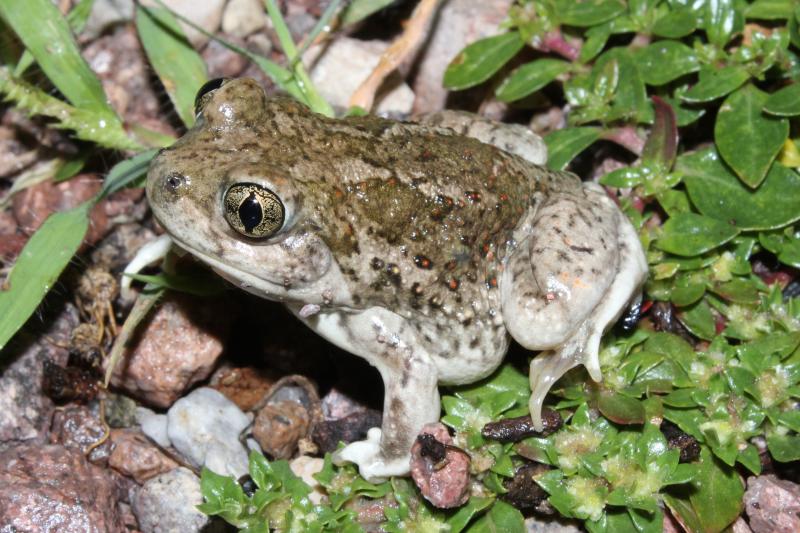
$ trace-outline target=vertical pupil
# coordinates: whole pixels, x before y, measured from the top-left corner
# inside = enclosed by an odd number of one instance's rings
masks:
[[[252,191],[249,196],[241,203],[238,209],[238,214],[241,222],[247,232],[250,233],[254,228],[260,224],[263,218],[263,213],[262,208],[255,195]]]

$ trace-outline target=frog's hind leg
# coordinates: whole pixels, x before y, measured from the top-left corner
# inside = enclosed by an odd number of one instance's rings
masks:
[[[532,360],[530,371],[532,395],[530,402],[531,416],[536,427],[541,428],[541,408],[546,394],[554,383],[568,370],[580,364],[584,365],[594,381],[601,380],[598,352],[601,336],[606,328],[614,322],[639,291],[648,269],[636,232],[602,189],[589,183],[576,194],[557,194],[550,197],[537,213],[528,233],[507,261],[501,282],[504,321],[511,335],[527,349],[544,351]]]

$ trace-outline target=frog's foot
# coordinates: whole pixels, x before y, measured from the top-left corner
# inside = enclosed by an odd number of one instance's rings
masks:
[[[164,259],[172,246],[173,242],[168,234],[164,234],[141,247],[133,258],[124,269],[123,275],[120,286],[123,298],[128,299],[133,299],[130,288],[132,280],[129,274],[137,274],[147,266],[156,262]]]
[[[601,188],[586,184],[582,194],[556,194],[540,207],[528,236],[508,258],[502,280],[503,316],[508,330],[519,343],[528,349],[544,351],[531,362],[530,378],[533,394],[529,404],[534,425],[538,430],[542,427],[541,410],[545,395],[556,381],[571,368],[583,364],[594,381],[602,380],[598,353],[602,334],[616,320],[639,291],[647,272],[647,264],[636,232]]]
[[[345,462],[351,462],[357,465],[361,476],[371,483],[380,483],[392,476],[403,476],[408,474],[410,470],[410,452],[406,455],[389,459],[382,454],[380,442],[382,434],[381,429],[376,427],[369,429],[366,440],[351,443],[333,454],[333,460],[335,464],[339,465]]]

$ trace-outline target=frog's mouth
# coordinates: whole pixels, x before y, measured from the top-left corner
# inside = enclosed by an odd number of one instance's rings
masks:
[[[172,236],[173,243],[210,267],[216,274],[237,287],[263,298],[276,301],[286,301],[286,289],[283,285],[259,277],[250,272],[236,267],[202,251]]]

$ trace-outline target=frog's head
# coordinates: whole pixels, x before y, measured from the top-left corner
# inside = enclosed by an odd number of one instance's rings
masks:
[[[332,261],[327,247],[303,219],[302,212],[303,198],[287,171],[288,164],[281,161],[279,136],[269,129],[270,117],[269,103],[262,88],[252,79],[210,81],[200,89],[196,101],[197,122],[194,127],[172,146],[160,152],[154,159],[148,172],[146,189],[150,205],[156,217],[177,244],[208,264],[224,277],[260,295],[277,299],[287,298],[288,290],[314,292],[322,279],[330,269]]]

